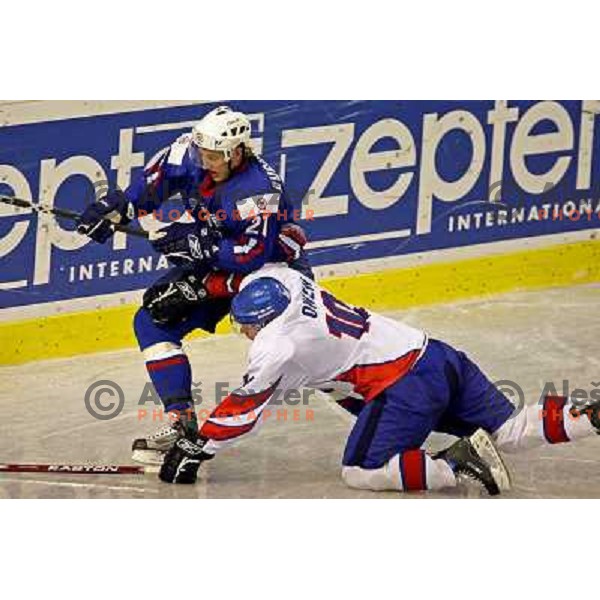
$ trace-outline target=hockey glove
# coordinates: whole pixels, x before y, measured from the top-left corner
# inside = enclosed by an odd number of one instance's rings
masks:
[[[124,224],[128,224],[135,216],[135,210],[133,204],[130,203],[122,192],[114,192],[94,202],[87,207],[81,216],[77,229],[78,233],[85,235],[99,243],[104,243],[113,235],[114,230],[110,222]]]
[[[299,259],[302,252],[307,243],[306,233],[302,227],[293,223],[287,223],[282,226],[278,239],[278,244],[288,263],[292,262]]]
[[[171,280],[157,282],[145,292],[143,299],[143,306],[147,309],[156,324],[166,326],[175,325],[186,320],[189,315],[199,304],[208,297],[208,292],[201,277],[192,272],[186,272],[183,268],[181,274]]]
[[[182,223],[176,222],[163,229],[151,234],[150,240],[155,250],[165,256],[174,266],[189,266],[199,262],[210,262],[218,254],[221,235],[211,222],[191,223]]]
[[[167,453],[164,460],[159,473],[160,480],[167,483],[192,484],[196,482],[198,470],[202,462],[212,459],[213,455],[203,452],[204,441],[199,441],[195,443],[183,436],[175,443]]]

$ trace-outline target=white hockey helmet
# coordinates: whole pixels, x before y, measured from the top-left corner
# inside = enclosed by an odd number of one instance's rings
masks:
[[[241,144],[248,144],[251,136],[251,123],[244,113],[233,111],[229,106],[220,106],[209,113],[198,123],[194,127],[192,131],[193,143],[199,148],[223,152],[227,161],[231,160],[231,151]]]

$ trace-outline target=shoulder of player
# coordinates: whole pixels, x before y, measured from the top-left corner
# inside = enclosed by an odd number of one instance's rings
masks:
[[[229,181],[219,192],[223,205],[231,210],[237,210],[240,218],[244,220],[265,213],[275,213],[279,210],[282,188],[276,186],[264,173],[251,169],[240,173]]]
[[[193,166],[189,151],[191,143],[191,134],[184,134],[176,139],[173,143],[159,151],[151,160],[146,167],[147,170],[156,168],[158,165],[165,175],[169,177],[175,177],[187,174]]]
[[[250,175],[262,189],[256,190],[259,192],[273,192],[282,193],[283,189],[283,184],[279,175],[272,166],[268,163],[259,155],[254,155],[248,161],[248,167],[247,172],[250,178]]]
[[[268,363],[274,365],[282,365],[293,360],[295,353],[295,346],[283,333],[274,321],[257,335],[251,346],[249,354],[249,362],[255,364]]]
[[[238,172],[226,182],[220,186],[220,193],[224,196],[228,196],[235,201],[239,201],[249,197],[254,197],[266,194],[282,194],[282,182],[276,172],[261,158],[252,156],[247,162],[244,168]],[[271,171],[271,175],[262,165],[266,165]]]

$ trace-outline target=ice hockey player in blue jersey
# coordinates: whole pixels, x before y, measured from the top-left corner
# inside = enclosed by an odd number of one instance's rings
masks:
[[[196,328],[213,333],[219,321],[228,314],[232,298],[244,276],[271,262],[284,263],[310,277],[312,273],[304,251],[306,239],[303,229],[294,221],[294,208],[278,175],[263,158],[253,153],[250,146],[251,124],[246,115],[223,106],[208,113],[192,130],[159,153],[125,192],[110,193],[87,207],[82,217],[78,231],[103,244],[114,232],[110,221],[126,224],[138,216],[154,214],[169,201],[176,197],[181,204],[177,219],[149,234],[154,248],[168,259],[173,268],[145,292],[142,306],[135,316],[134,330],[151,379],[168,413],[178,416],[178,420],[170,421],[154,435],[133,441],[134,460],[159,464],[164,453],[181,434],[195,440],[198,429],[192,401],[192,374],[189,361],[182,347],[182,339]]]

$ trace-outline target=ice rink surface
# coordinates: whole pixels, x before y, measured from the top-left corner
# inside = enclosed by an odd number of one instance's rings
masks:
[[[461,487],[447,492],[410,494],[361,492],[346,488],[340,477],[340,459],[353,418],[322,395],[314,395],[307,405],[273,407],[272,415],[258,434],[202,466],[200,479],[195,486],[172,486],[159,482],[156,475],[136,476],[0,475],[0,498],[370,498],[403,499],[480,497],[479,491]],[[135,349],[62,360],[51,360],[14,367],[0,367],[0,462],[81,463],[107,463],[130,464],[130,440],[159,426],[152,419],[153,402],[139,405],[147,378],[140,354]],[[569,380],[570,389],[593,390],[593,381],[600,385],[600,358],[598,354],[600,284],[540,291],[512,293],[487,299],[413,309],[389,314],[395,318],[427,330],[431,337],[440,338],[466,351],[494,381],[510,379],[522,388],[528,403],[537,403],[545,382],[554,381],[560,394],[564,380]],[[600,436],[577,443],[543,448],[518,455],[505,455],[513,477],[514,489],[506,498],[600,498]],[[236,387],[244,370],[247,341],[234,335],[194,341],[187,344],[196,382],[201,382],[202,401],[198,410],[213,408],[216,382],[228,382],[230,390]],[[97,380],[114,380],[125,391],[125,408],[118,417],[108,421],[95,420],[83,405],[87,388]],[[427,445],[439,449],[449,440],[433,435]],[[138,411],[144,407],[149,414],[140,420]]]

